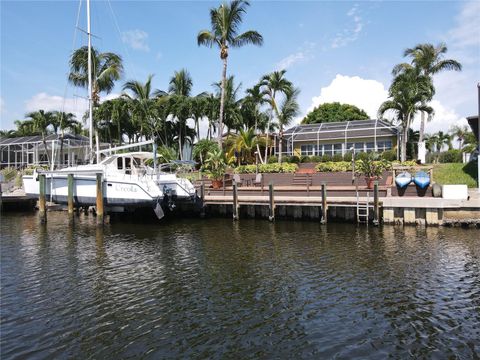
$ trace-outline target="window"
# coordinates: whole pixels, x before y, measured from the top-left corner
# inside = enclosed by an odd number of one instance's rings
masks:
[[[393,149],[392,148],[392,141],[390,140],[386,140],[385,143],[385,150]]]
[[[381,152],[385,150],[385,142],[383,141],[377,141],[377,148],[378,152]]]
[[[324,144],[323,147],[323,153],[324,155],[328,155],[332,156],[333,154],[332,148],[332,144]]]
[[[118,159],[117,157],[117,168],[120,170],[124,169],[123,168],[123,158],[119,157]]]
[[[335,154],[342,154],[342,144],[335,144],[333,145],[334,153]]]
[[[367,152],[375,151],[375,146],[374,142],[367,142],[366,144],[367,150],[366,148]]]
[[[347,143],[346,148],[345,150],[349,152],[352,147],[353,149],[355,144],[353,143],[352,143]]]
[[[314,145],[308,144],[306,145],[301,145],[301,154],[302,156],[306,156],[315,155],[316,150],[316,146]]]
[[[355,151],[358,152],[363,152],[364,150],[364,143],[355,143]]]

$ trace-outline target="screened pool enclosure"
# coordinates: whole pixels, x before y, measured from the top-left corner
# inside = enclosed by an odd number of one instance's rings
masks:
[[[399,131],[398,127],[394,126],[383,120],[357,120],[354,121],[299,125],[293,127],[284,132],[283,145],[283,155],[290,156],[294,155],[299,156],[317,156],[341,154],[342,155],[355,149],[355,152],[381,152],[395,148],[398,149]],[[279,149],[277,144],[277,155]]]

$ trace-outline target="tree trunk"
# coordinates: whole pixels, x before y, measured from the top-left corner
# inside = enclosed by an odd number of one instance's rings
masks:
[[[222,75],[221,86],[220,107],[219,119],[218,132],[218,143],[220,150],[222,147],[223,125],[224,108],[225,94],[226,79],[227,67],[227,59],[226,56],[223,60],[223,66]]]
[[[270,125],[272,117],[272,113],[270,111],[269,118],[269,119],[267,123],[266,136],[266,140],[265,155],[264,159],[265,163],[267,163],[268,157],[268,151],[269,137],[269,133]]]
[[[61,137],[60,146],[60,164],[64,163],[63,162],[63,152],[64,136],[64,131],[62,127]]]
[[[283,143],[283,127],[284,126],[280,125],[279,136],[279,150],[278,159],[278,163],[282,163],[282,159]]]
[[[96,151],[96,158],[97,164],[100,163],[100,155],[99,150],[100,152],[99,134],[98,129],[95,129],[95,133]]]
[[[402,140],[401,159],[402,162],[406,161],[406,150],[408,138],[408,133],[410,122],[410,114],[409,116],[408,114],[406,123],[404,124]]]
[[[47,157],[48,166],[50,166],[51,162],[49,153],[48,151],[46,142],[45,138],[45,134],[46,133],[42,132],[42,138],[45,151],[45,152],[47,156]]]
[[[425,112],[423,111],[421,111],[421,120],[419,132],[419,143],[423,142],[424,140],[425,121]]]

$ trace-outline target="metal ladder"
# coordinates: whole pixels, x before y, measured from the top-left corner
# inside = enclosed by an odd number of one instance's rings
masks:
[[[364,223],[368,225],[369,215],[369,206],[370,208],[369,201],[369,192],[367,192],[367,198],[366,202],[364,201],[361,202],[359,198],[359,193],[357,190],[356,194],[357,202],[356,207],[357,219],[357,223]]]

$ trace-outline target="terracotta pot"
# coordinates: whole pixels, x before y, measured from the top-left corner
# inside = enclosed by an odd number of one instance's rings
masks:
[[[221,180],[212,180],[212,188],[215,189],[220,189],[222,187],[223,183],[223,181]]]
[[[374,187],[374,182],[376,179],[376,177],[365,177],[365,178],[367,185],[367,189],[373,189]]]

